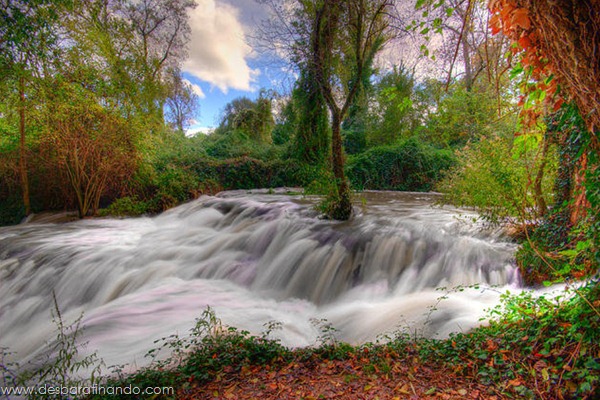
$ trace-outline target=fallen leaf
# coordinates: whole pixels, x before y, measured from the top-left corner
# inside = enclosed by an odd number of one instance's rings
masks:
[[[518,378],[516,378],[514,379],[509,381],[508,384],[511,386],[520,386],[522,385],[522,381]]]
[[[404,394],[410,394],[409,388],[407,384],[403,384],[400,388],[397,387],[393,390],[395,391]]]
[[[435,387],[433,387],[431,388],[424,393],[427,395],[432,395],[436,392],[437,388]]]

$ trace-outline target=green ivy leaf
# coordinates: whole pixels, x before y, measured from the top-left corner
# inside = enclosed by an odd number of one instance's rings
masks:
[[[511,70],[509,76],[511,80],[513,80],[519,75],[524,72],[524,71],[523,67],[521,63],[517,63]]]
[[[417,0],[416,5],[415,3],[415,8],[418,9],[422,8],[426,2],[428,0]]]

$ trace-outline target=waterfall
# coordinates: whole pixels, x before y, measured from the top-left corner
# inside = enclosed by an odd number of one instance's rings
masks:
[[[259,334],[270,320],[281,322],[282,330],[276,333],[285,346],[305,346],[313,344],[320,332],[310,321],[314,318],[327,319],[338,331],[339,339],[354,343],[376,340],[379,336],[402,328],[432,337],[444,337],[451,332],[470,330],[496,301],[505,286],[519,286],[519,277],[513,262],[514,245],[497,233],[474,223],[475,215],[463,210],[434,206],[436,194],[366,192],[355,206],[355,215],[349,222],[322,220],[312,206],[316,199],[254,191],[233,191],[214,196],[205,196],[154,217],[115,219],[93,219],[61,224],[31,223],[0,229],[0,346],[8,347],[22,361],[38,355],[55,336],[51,316],[53,292],[65,320],[74,320],[83,313],[84,340],[90,353],[96,349],[107,365],[127,363],[137,367],[147,362],[143,356],[156,339],[175,333],[185,334],[209,304],[224,323]],[[475,286],[461,291],[452,288]]]

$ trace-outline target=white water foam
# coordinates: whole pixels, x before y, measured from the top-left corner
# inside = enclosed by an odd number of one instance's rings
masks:
[[[365,193],[366,205],[357,205],[355,218],[347,222],[321,220],[312,208],[312,200],[299,197],[237,191],[214,197],[206,196],[155,217],[87,220],[64,224],[28,224],[0,229],[0,346],[8,347],[22,363],[40,354],[55,336],[51,315],[54,292],[64,319],[71,322],[83,313],[82,325],[88,353],[96,350],[107,365],[130,364],[132,369],[147,364],[144,354],[155,345],[154,340],[176,333],[186,334],[207,305],[212,307],[223,323],[260,334],[269,321],[282,322],[282,330],[274,333],[287,347],[314,345],[320,333],[310,319],[326,319],[336,329],[340,340],[360,344],[399,330],[442,338],[452,332],[467,331],[478,324],[486,309],[497,303],[501,291],[519,286],[518,274],[512,260],[515,245],[471,222],[473,215],[460,210],[432,206],[436,195],[383,192]],[[482,286],[455,292],[452,288],[477,284]]]

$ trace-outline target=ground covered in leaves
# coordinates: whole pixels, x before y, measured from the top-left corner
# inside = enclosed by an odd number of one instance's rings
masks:
[[[245,367],[238,371],[227,367],[209,383],[198,383],[193,380],[178,392],[178,399],[358,399],[498,399],[503,397],[494,394],[494,389],[453,373],[440,365],[424,364],[416,358],[400,358],[397,354],[388,353],[386,357],[377,364],[373,364],[373,358],[366,354],[357,354],[345,360],[330,360],[314,357],[301,361],[294,361],[281,366],[261,366]]]

